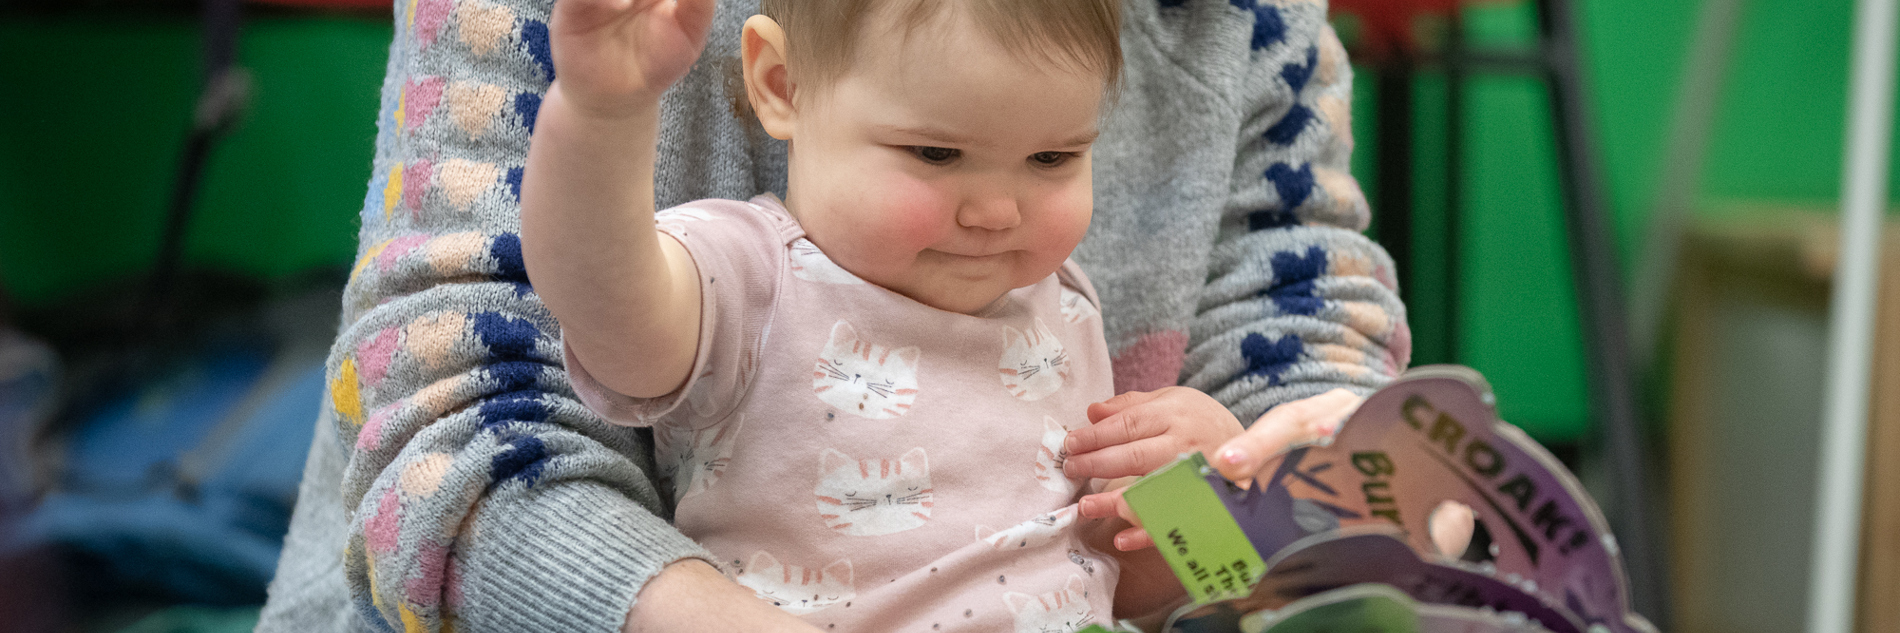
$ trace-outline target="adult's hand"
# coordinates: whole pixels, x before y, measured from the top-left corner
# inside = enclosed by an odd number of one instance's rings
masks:
[[[753,591],[730,580],[704,561],[689,558],[668,565],[642,588],[622,628],[622,633],[724,633],[728,632],[819,633],[819,629],[758,598]]]
[[[1361,396],[1342,388],[1272,407],[1243,433],[1225,442],[1210,457],[1211,465],[1230,481],[1240,482],[1255,478],[1266,460],[1295,445],[1309,443],[1334,434],[1342,422],[1355,411],[1365,399]]]

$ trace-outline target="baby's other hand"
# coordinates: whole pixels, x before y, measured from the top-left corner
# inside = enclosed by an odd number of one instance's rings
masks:
[[[1335,433],[1340,423],[1353,413],[1365,398],[1341,388],[1274,407],[1244,431],[1215,422],[1235,420],[1223,406],[1197,390],[1174,387],[1155,392],[1127,393],[1089,408],[1089,417],[1097,425],[1070,433],[1068,449],[1071,453],[1063,469],[1071,476],[1112,477],[1141,474],[1167,464],[1180,452],[1199,449],[1222,475],[1239,484],[1256,478],[1267,459],[1295,445],[1312,442]],[[1137,451],[1129,441],[1107,443],[1106,438],[1140,435],[1144,439],[1155,440],[1131,429],[1159,426],[1174,429],[1173,421],[1181,422],[1182,437],[1200,438],[1186,442],[1193,447],[1170,453],[1153,452],[1169,443],[1149,441],[1144,446],[1156,447]],[[1078,511],[1085,518],[1120,517],[1139,526],[1118,489],[1083,497]],[[1119,532],[1113,539],[1116,548],[1127,552],[1153,546],[1152,538],[1138,527]],[[1079,467],[1075,465],[1082,452],[1094,452]],[[1128,416],[1106,429],[1103,425],[1119,415]]]
[[[590,113],[612,116],[651,106],[663,92],[687,73],[706,43],[714,12],[715,0],[559,0],[553,7],[550,42],[556,70],[556,88],[574,105]]]
[[[1181,454],[1198,450],[1209,453],[1243,431],[1239,422],[1223,405],[1198,390],[1184,387],[1168,387],[1151,392],[1127,392],[1088,407],[1087,414],[1092,426],[1069,432],[1065,444],[1067,455],[1063,468],[1068,477],[1108,479],[1143,475],[1172,461]]]
[[[1143,475],[1165,465],[1183,453],[1198,451],[1209,453],[1244,431],[1237,420],[1223,405],[1198,390],[1182,387],[1170,387],[1150,392],[1129,392],[1089,406],[1087,413],[1092,426],[1070,432],[1064,446],[1068,454],[1062,469],[1071,478],[1113,479]],[[1080,513],[1089,519],[1119,516],[1137,525],[1118,489],[1085,496],[1080,502]],[[1122,531],[1114,537],[1114,547],[1126,552],[1152,546],[1152,540],[1138,527]]]

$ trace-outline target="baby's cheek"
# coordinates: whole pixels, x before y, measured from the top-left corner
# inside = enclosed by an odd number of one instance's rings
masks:
[[[1080,184],[1051,189],[1034,202],[1039,211],[1036,223],[1038,243],[1051,250],[1062,252],[1059,258],[1066,258],[1069,252],[1086,234],[1092,214],[1092,194],[1086,182]]]
[[[902,178],[887,193],[881,212],[876,214],[880,225],[879,237],[891,240],[893,245],[899,245],[910,251],[922,250],[942,240],[954,226],[954,209],[951,198],[927,182]]]

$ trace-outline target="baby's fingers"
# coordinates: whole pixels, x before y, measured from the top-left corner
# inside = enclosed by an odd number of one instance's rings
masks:
[[[1154,547],[1154,542],[1152,538],[1142,527],[1131,527],[1120,532],[1114,537],[1113,542],[1116,549],[1124,552],[1133,551]]]
[[[675,0],[674,18],[683,32],[689,35],[693,41],[702,45],[710,29],[714,17],[716,5],[715,0]]]
[[[1085,519],[1102,519],[1118,517],[1136,526],[1119,531],[1112,539],[1114,547],[1121,551],[1132,551],[1152,547],[1154,541],[1140,526],[1140,522],[1121,494],[1127,488],[1120,488],[1112,491],[1088,495],[1081,498],[1078,503],[1078,512]]]
[[[1151,391],[1145,392],[1131,391],[1116,395],[1107,400],[1089,405],[1085,411],[1091,424],[1099,423],[1107,418],[1131,407],[1152,401],[1163,394],[1159,391]]]
[[[589,33],[619,20],[624,16],[642,11],[648,6],[660,0],[562,0],[554,5],[551,18],[555,34]]]
[[[1189,448],[1177,438],[1166,435],[1155,435],[1079,453],[1071,451],[1061,467],[1066,477],[1079,478],[1111,479],[1144,475],[1171,462]],[[1071,433],[1072,439],[1081,430]]]
[[[1132,512],[1128,512],[1125,508],[1125,503],[1121,498],[1121,489],[1112,491],[1087,495],[1078,500],[1078,511],[1081,517],[1088,519],[1102,519],[1125,515],[1132,516]],[[1139,524],[1131,519],[1131,523]]]
[[[1071,455],[1081,454],[1160,435],[1168,430],[1169,422],[1161,415],[1157,415],[1152,407],[1141,407],[1157,398],[1159,392],[1128,392],[1106,401],[1090,405],[1088,411],[1091,423],[1088,427],[1071,431],[1065,440],[1064,448]]]

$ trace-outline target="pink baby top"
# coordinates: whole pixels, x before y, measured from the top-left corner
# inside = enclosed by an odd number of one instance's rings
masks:
[[[1067,479],[1061,470],[1065,432],[1088,424],[1085,406],[1112,396],[1110,365],[1094,290],[1073,262],[1036,284],[1014,290],[977,315],[941,311],[855,277],[828,259],[775,198],[763,195],[748,202],[706,199],[657,214],[658,227],[683,242],[695,260],[703,293],[701,339],[690,380],[672,395],[635,399],[603,388],[568,353],[567,364],[582,401],[614,422],[654,427],[660,468],[677,503],[676,526],[721,558],[737,581],[822,629],[845,631],[1076,631],[1091,622],[1109,624],[1118,566],[1079,538],[1075,503],[1084,482]]]

